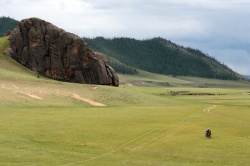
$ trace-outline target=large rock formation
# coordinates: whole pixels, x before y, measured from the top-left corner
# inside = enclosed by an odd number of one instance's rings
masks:
[[[106,62],[102,54],[94,53],[87,44],[87,43],[78,37],[59,28],[46,21],[36,18],[29,18],[21,21],[17,27],[11,33],[9,37],[10,45],[8,51],[12,57],[23,65],[32,70],[52,78],[67,81],[88,84],[95,84],[119,86],[119,80],[115,72]]]

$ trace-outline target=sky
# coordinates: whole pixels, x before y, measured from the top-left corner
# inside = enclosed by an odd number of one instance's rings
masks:
[[[155,37],[161,37],[183,46],[198,49],[228,66],[235,71],[244,75],[250,75],[250,23],[249,19],[250,15],[250,0],[121,0],[123,1],[115,0],[0,0],[0,16],[8,16],[20,21],[20,20],[32,17],[37,17],[52,23],[57,26],[69,32],[74,33],[82,37],[95,37],[100,36],[108,38],[119,37],[128,37],[138,39],[149,39]]]

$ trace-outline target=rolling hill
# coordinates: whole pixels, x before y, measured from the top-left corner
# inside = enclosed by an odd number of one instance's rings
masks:
[[[167,87],[229,87],[227,88],[236,87],[243,87],[241,88],[249,87],[249,82],[244,80],[224,80],[204,78],[194,77],[180,76],[174,77],[166,75],[157,74],[137,69],[138,74],[134,75],[128,74],[118,74],[120,81],[120,86],[131,86],[162,87],[160,86]],[[0,37],[0,76],[1,82],[7,81],[6,85],[11,82],[16,82],[18,79],[18,82],[25,82],[28,84],[32,83],[33,81],[37,82],[42,80],[42,82],[47,84],[47,81],[54,83],[56,82],[43,76],[43,79],[37,80],[35,72],[31,71],[20,64],[10,57],[5,54],[4,51],[8,46],[8,41],[7,37]],[[98,97],[97,93],[96,95],[97,99]],[[114,91],[114,89],[111,90]],[[119,99],[114,99],[117,100]]]
[[[122,38],[106,39],[102,37],[98,37],[93,39],[85,38],[84,39],[90,46],[94,50],[108,55],[112,57],[111,61],[111,66],[118,70],[120,68],[113,59],[117,60],[123,64],[130,66],[134,68],[160,74],[178,76],[189,76],[210,78],[236,80],[244,77],[235,72],[225,65],[220,63],[214,58],[207,55],[203,53],[199,50],[191,48],[186,48],[178,45],[168,40],[161,38],[156,38],[145,40],[139,40],[128,38]]]
[[[94,39],[87,38],[83,38],[88,44],[92,50],[108,55],[110,60],[110,64],[118,73],[125,74],[138,74],[139,70],[147,71],[153,73],[166,75],[170,75],[174,77],[179,76],[187,76],[209,78],[221,79],[226,80],[234,80],[245,79],[246,77],[240,75],[232,70],[224,64],[221,63],[214,58],[203,53],[199,50],[191,48],[187,48],[178,45],[168,40],[159,37],[151,39],[143,40],[139,40],[127,38],[122,38],[106,39],[102,37],[92,38]],[[0,20],[1,34],[7,29],[13,29],[18,22],[8,17],[1,17]]]

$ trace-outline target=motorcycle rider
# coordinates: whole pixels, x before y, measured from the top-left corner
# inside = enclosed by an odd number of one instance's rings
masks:
[[[206,131],[206,136],[207,138],[211,138],[211,131],[209,127]]]

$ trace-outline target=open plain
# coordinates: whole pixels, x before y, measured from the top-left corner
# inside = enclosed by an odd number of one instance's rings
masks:
[[[8,46],[7,38],[0,38],[0,165],[89,165],[107,165],[125,165],[158,166],[162,165],[180,166],[192,166],[196,165],[205,166],[236,165],[247,166],[250,162],[249,154],[250,150],[250,82],[244,81],[230,81],[189,77],[175,77],[158,75],[142,71],[137,75],[119,75],[121,85],[117,87],[94,85],[87,85],[55,81],[42,76],[38,79],[35,73],[25,68],[6,55],[4,51]],[[212,139],[206,139],[204,131],[209,127],[212,131]]]

